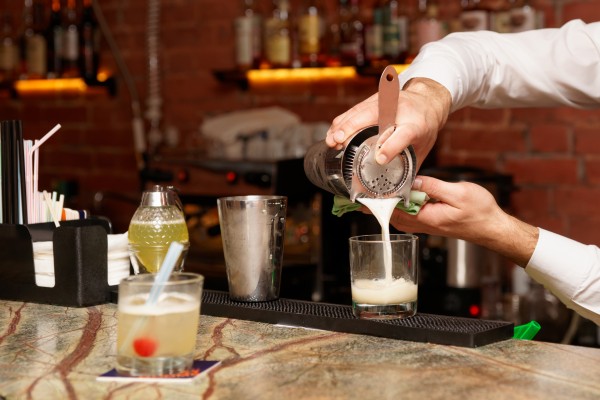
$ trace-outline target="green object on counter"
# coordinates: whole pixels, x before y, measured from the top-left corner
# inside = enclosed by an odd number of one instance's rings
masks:
[[[399,202],[395,207],[406,212],[412,215],[416,215],[429,198],[425,192],[411,190],[409,202],[409,206],[405,207],[403,202]],[[363,205],[358,202],[353,202],[349,199],[335,194],[332,210],[332,214],[340,217],[345,213],[357,210]]]
[[[541,328],[540,324],[535,321],[530,321],[529,323],[517,326],[515,326],[514,330],[514,334],[513,338],[517,339],[526,340],[532,340],[536,335]]]

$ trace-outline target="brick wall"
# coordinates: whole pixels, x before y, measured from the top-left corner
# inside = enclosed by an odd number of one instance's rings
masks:
[[[524,220],[585,242],[600,244],[600,217],[595,206],[600,199],[600,112],[559,108],[555,109],[488,110],[464,109],[452,115],[437,144],[437,157],[441,165],[456,164],[480,166],[497,172],[513,174],[518,189],[512,197],[512,211]],[[163,125],[178,128],[181,147],[202,146],[198,129],[205,116],[243,108],[278,104],[298,113],[305,121],[327,121],[376,91],[375,80],[363,79],[353,84],[327,83],[320,85],[283,84],[243,91],[235,86],[221,85],[213,77],[212,70],[233,68],[233,43],[232,20],[238,13],[239,2],[231,0],[171,0],[162,2],[160,55],[163,99]],[[64,129],[41,148],[42,187],[49,188],[60,179],[77,181],[80,189],[78,200],[81,206],[90,208],[95,191],[112,191],[139,198],[139,186],[132,141],[130,96],[107,45],[103,42],[102,68],[117,75],[118,93],[114,98],[99,90],[80,95],[58,94],[11,99],[6,93],[0,93],[0,119],[23,119],[27,138],[39,138],[56,123],[61,123]],[[102,9],[134,79],[142,101],[147,93],[146,54],[145,36],[147,0],[100,0]],[[546,26],[557,26],[570,19],[580,18],[588,22],[600,19],[598,0],[539,0],[532,3],[544,11]],[[0,8],[20,11],[20,2],[2,0]],[[458,2],[444,2],[444,16],[456,13]],[[128,210],[110,217],[124,224],[132,217]],[[336,1],[326,0],[331,11]]]

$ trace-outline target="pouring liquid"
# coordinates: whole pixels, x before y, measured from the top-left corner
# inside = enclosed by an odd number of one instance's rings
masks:
[[[392,252],[390,238],[389,225],[392,214],[401,198],[388,198],[384,199],[376,198],[359,198],[356,200],[367,206],[380,224],[382,231],[385,276],[383,280],[362,279],[358,279],[353,282],[352,289],[353,300],[358,303],[377,304],[393,304],[416,301],[418,288],[416,284],[401,278],[394,279],[392,271]]]

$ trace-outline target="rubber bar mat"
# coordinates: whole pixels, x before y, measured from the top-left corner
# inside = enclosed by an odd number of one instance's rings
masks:
[[[268,302],[251,303],[231,301],[227,292],[204,290],[203,295],[201,313],[207,315],[275,324],[281,324],[340,332],[369,335],[402,340],[468,347],[477,347],[508,339],[513,337],[514,324],[507,322],[464,318],[418,313],[411,318],[391,320],[366,320],[355,317],[350,306],[286,299],[280,299]]]

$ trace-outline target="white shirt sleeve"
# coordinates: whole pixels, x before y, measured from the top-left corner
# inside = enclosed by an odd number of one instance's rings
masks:
[[[514,34],[501,34],[489,31],[453,33],[438,41],[424,46],[412,64],[399,78],[402,86],[410,79],[416,77],[427,77],[437,81],[449,90],[453,98],[452,112],[468,105],[484,108],[504,107],[551,106],[563,105],[580,108],[600,106],[600,22],[586,24],[580,20],[573,20],[560,28],[535,30]]]
[[[526,272],[535,280],[541,283],[564,303],[569,308],[574,310],[584,317],[600,325],[600,250],[597,246],[586,245],[545,230],[539,228],[539,239],[533,254],[526,268]]]
[[[452,95],[452,111],[468,106],[485,108],[518,107],[569,106],[579,108],[600,107],[600,22],[586,24],[579,20],[574,20],[557,29],[543,29],[514,34],[500,34],[493,32],[456,33],[424,46],[410,67],[400,75],[401,88],[409,80],[416,77],[430,78],[445,86]],[[527,273],[534,279],[544,285],[571,309],[600,325],[600,251],[598,247],[585,245],[553,233],[540,229],[540,236],[532,257],[526,268]]]

